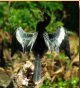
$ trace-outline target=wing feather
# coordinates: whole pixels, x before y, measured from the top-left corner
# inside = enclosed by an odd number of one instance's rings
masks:
[[[51,53],[54,51],[56,51],[58,53],[62,50],[64,50],[68,57],[70,58],[70,47],[67,33],[65,29],[63,28],[65,27],[60,26],[62,27],[59,27],[57,31],[55,32],[57,33],[51,34],[50,34],[46,32],[43,34],[44,39],[47,46]]]
[[[18,49],[19,51],[22,47],[22,50],[24,53],[29,50],[31,51],[37,37],[38,33],[37,32],[33,33],[28,33],[24,31],[21,27],[20,27],[16,29],[12,37],[12,52],[14,52]]]

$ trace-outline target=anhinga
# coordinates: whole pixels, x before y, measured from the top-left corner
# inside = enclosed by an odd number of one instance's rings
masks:
[[[21,27],[17,28],[13,34],[12,39],[12,51],[11,56],[13,56],[13,54],[17,51],[15,50],[20,50],[24,52],[24,53],[28,51],[31,51],[32,49],[35,59],[35,67],[34,71],[33,80],[34,82],[38,82],[41,78],[41,59],[48,50],[50,50],[51,54],[54,50],[55,51],[58,53],[62,50],[64,50],[66,55],[71,59],[70,54],[70,47],[68,38],[68,34],[66,30],[62,26],[58,28],[58,29],[55,33],[51,34],[47,33],[45,27],[49,24],[51,19],[49,15],[46,13],[45,12],[43,16],[44,20],[45,21],[42,21],[38,22],[36,30],[36,32],[32,33],[28,33],[24,31]]]

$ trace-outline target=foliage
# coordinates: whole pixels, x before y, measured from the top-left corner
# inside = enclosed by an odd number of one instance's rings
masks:
[[[67,81],[63,81],[62,78],[58,78],[57,82],[55,82],[51,83],[50,80],[46,79],[46,80],[40,88],[78,88],[79,78],[75,77],[74,79]]]
[[[52,54],[48,54],[48,58],[52,58]]]
[[[20,57],[17,57],[17,61],[20,61]]]
[[[1,26],[6,23],[4,22],[7,20],[8,12],[8,7],[7,2],[0,2],[0,26]]]
[[[71,66],[70,65],[70,60],[67,60],[66,63],[67,67]]]
[[[75,52],[76,55],[78,52],[78,48],[76,48],[74,52]]]
[[[78,27],[78,20],[79,16],[77,15],[79,7],[78,9],[78,5],[76,8],[76,11],[74,6],[78,4],[78,2],[74,3],[76,2],[70,2],[70,5],[68,2],[64,2],[50,1],[38,1],[30,2],[32,1],[27,1],[23,2],[25,1],[14,2],[13,0],[13,2],[7,1],[9,2],[5,1],[6,2],[0,1],[0,28],[3,28],[3,31],[5,31],[11,32],[15,29],[20,26],[26,30],[24,31],[34,31],[36,30],[36,26],[40,19],[41,20],[43,19],[42,16],[44,12],[46,12],[50,15],[51,19],[51,21],[49,25],[48,25],[46,29],[47,29],[47,31],[51,33],[55,31],[58,27],[59,26],[63,26],[65,22],[65,27],[69,28],[70,29],[71,27],[71,30],[74,29],[74,26],[77,27]],[[67,17],[66,19],[63,19],[64,15],[68,16]],[[63,14],[63,11],[66,10],[66,14]],[[75,25],[73,25],[74,23]],[[66,4],[67,3],[69,4]]]
[[[65,53],[62,53],[62,55],[59,55],[59,60],[65,60],[65,56],[66,58]]]
[[[27,1],[25,2],[0,2],[1,7],[0,10],[0,15],[1,13],[0,17],[1,17],[0,23],[0,27],[3,27],[3,30],[6,31],[11,32],[14,28],[15,30],[18,26],[22,26],[22,28],[23,28],[27,31],[34,31],[36,30],[36,26],[40,19],[41,20],[42,20],[42,16],[44,12],[44,11],[48,13],[50,16],[52,18],[50,23],[48,27],[47,26],[47,31],[50,32],[52,32],[56,30],[58,26],[64,25],[62,24],[64,23],[59,20],[57,22],[55,14],[56,15],[58,16],[58,13],[56,12],[64,10],[63,9],[63,4],[60,2],[52,2],[48,1],[48,2],[43,1],[39,1],[33,2]],[[3,6],[4,5],[6,6]]]

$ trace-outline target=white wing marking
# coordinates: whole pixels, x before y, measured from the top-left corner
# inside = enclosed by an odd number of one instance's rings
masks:
[[[26,31],[22,31],[24,30],[20,27],[18,29],[17,27],[16,34],[16,38],[17,40],[21,45],[23,49],[23,53],[24,51],[24,50],[26,47],[27,45],[27,47],[30,46],[30,51],[31,51],[34,43],[37,37],[38,33],[36,32],[31,34],[30,32],[30,34],[25,32]],[[30,35],[31,35],[31,36],[30,37]]]
[[[49,34],[46,32],[43,33],[44,40],[47,46],[51,53],[53,52],[51,51],[57,51],[55,52],[59,53],[59,48],[61,44],[64,39],[66,34],[65,33],[64,27],[61,26],[61,28],[60,26],[55,34],[55,37],[49,38]],[[53,35],[53,34],[52,33],[52,35]]]
[[[61,45],[63,38],[64,40],[65,32],[65,31],[63,27],[61,27],[60,31],[59,29],[60,33],[59,31],[59,35],[57,39],[57,40],[60,46],[60,43]]]

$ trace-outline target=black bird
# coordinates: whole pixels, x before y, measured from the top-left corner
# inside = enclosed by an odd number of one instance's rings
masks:
[[[47,33],[45,27],[49,24],[51,19],[49,15],[46,13],[45,12],[43,16],[44,20],[45,21],[42,21],[38,22],[36,29],[36,32],[32,33],[28,33],[24,31],[21,27],[17,28],[13,34],[12,39],[12,51],[11,55],[12,57],[14,53],[18,50],[20,50],[24,52],[24,53],[28,51],[31,51],[32,49],[35,59],[35,66],[33,78],[33,81],[36,82],[40,81],[41,77],[41,59],[48,50],[50,50],[51,54],[54,50],[55,51],[58,53],[62,50],[64,50],[66,55],[71,59],[70,54],[70,47],[68,38],[68,34],[66,30],[62,26],[57,29],[56,33],[51,34]]]

